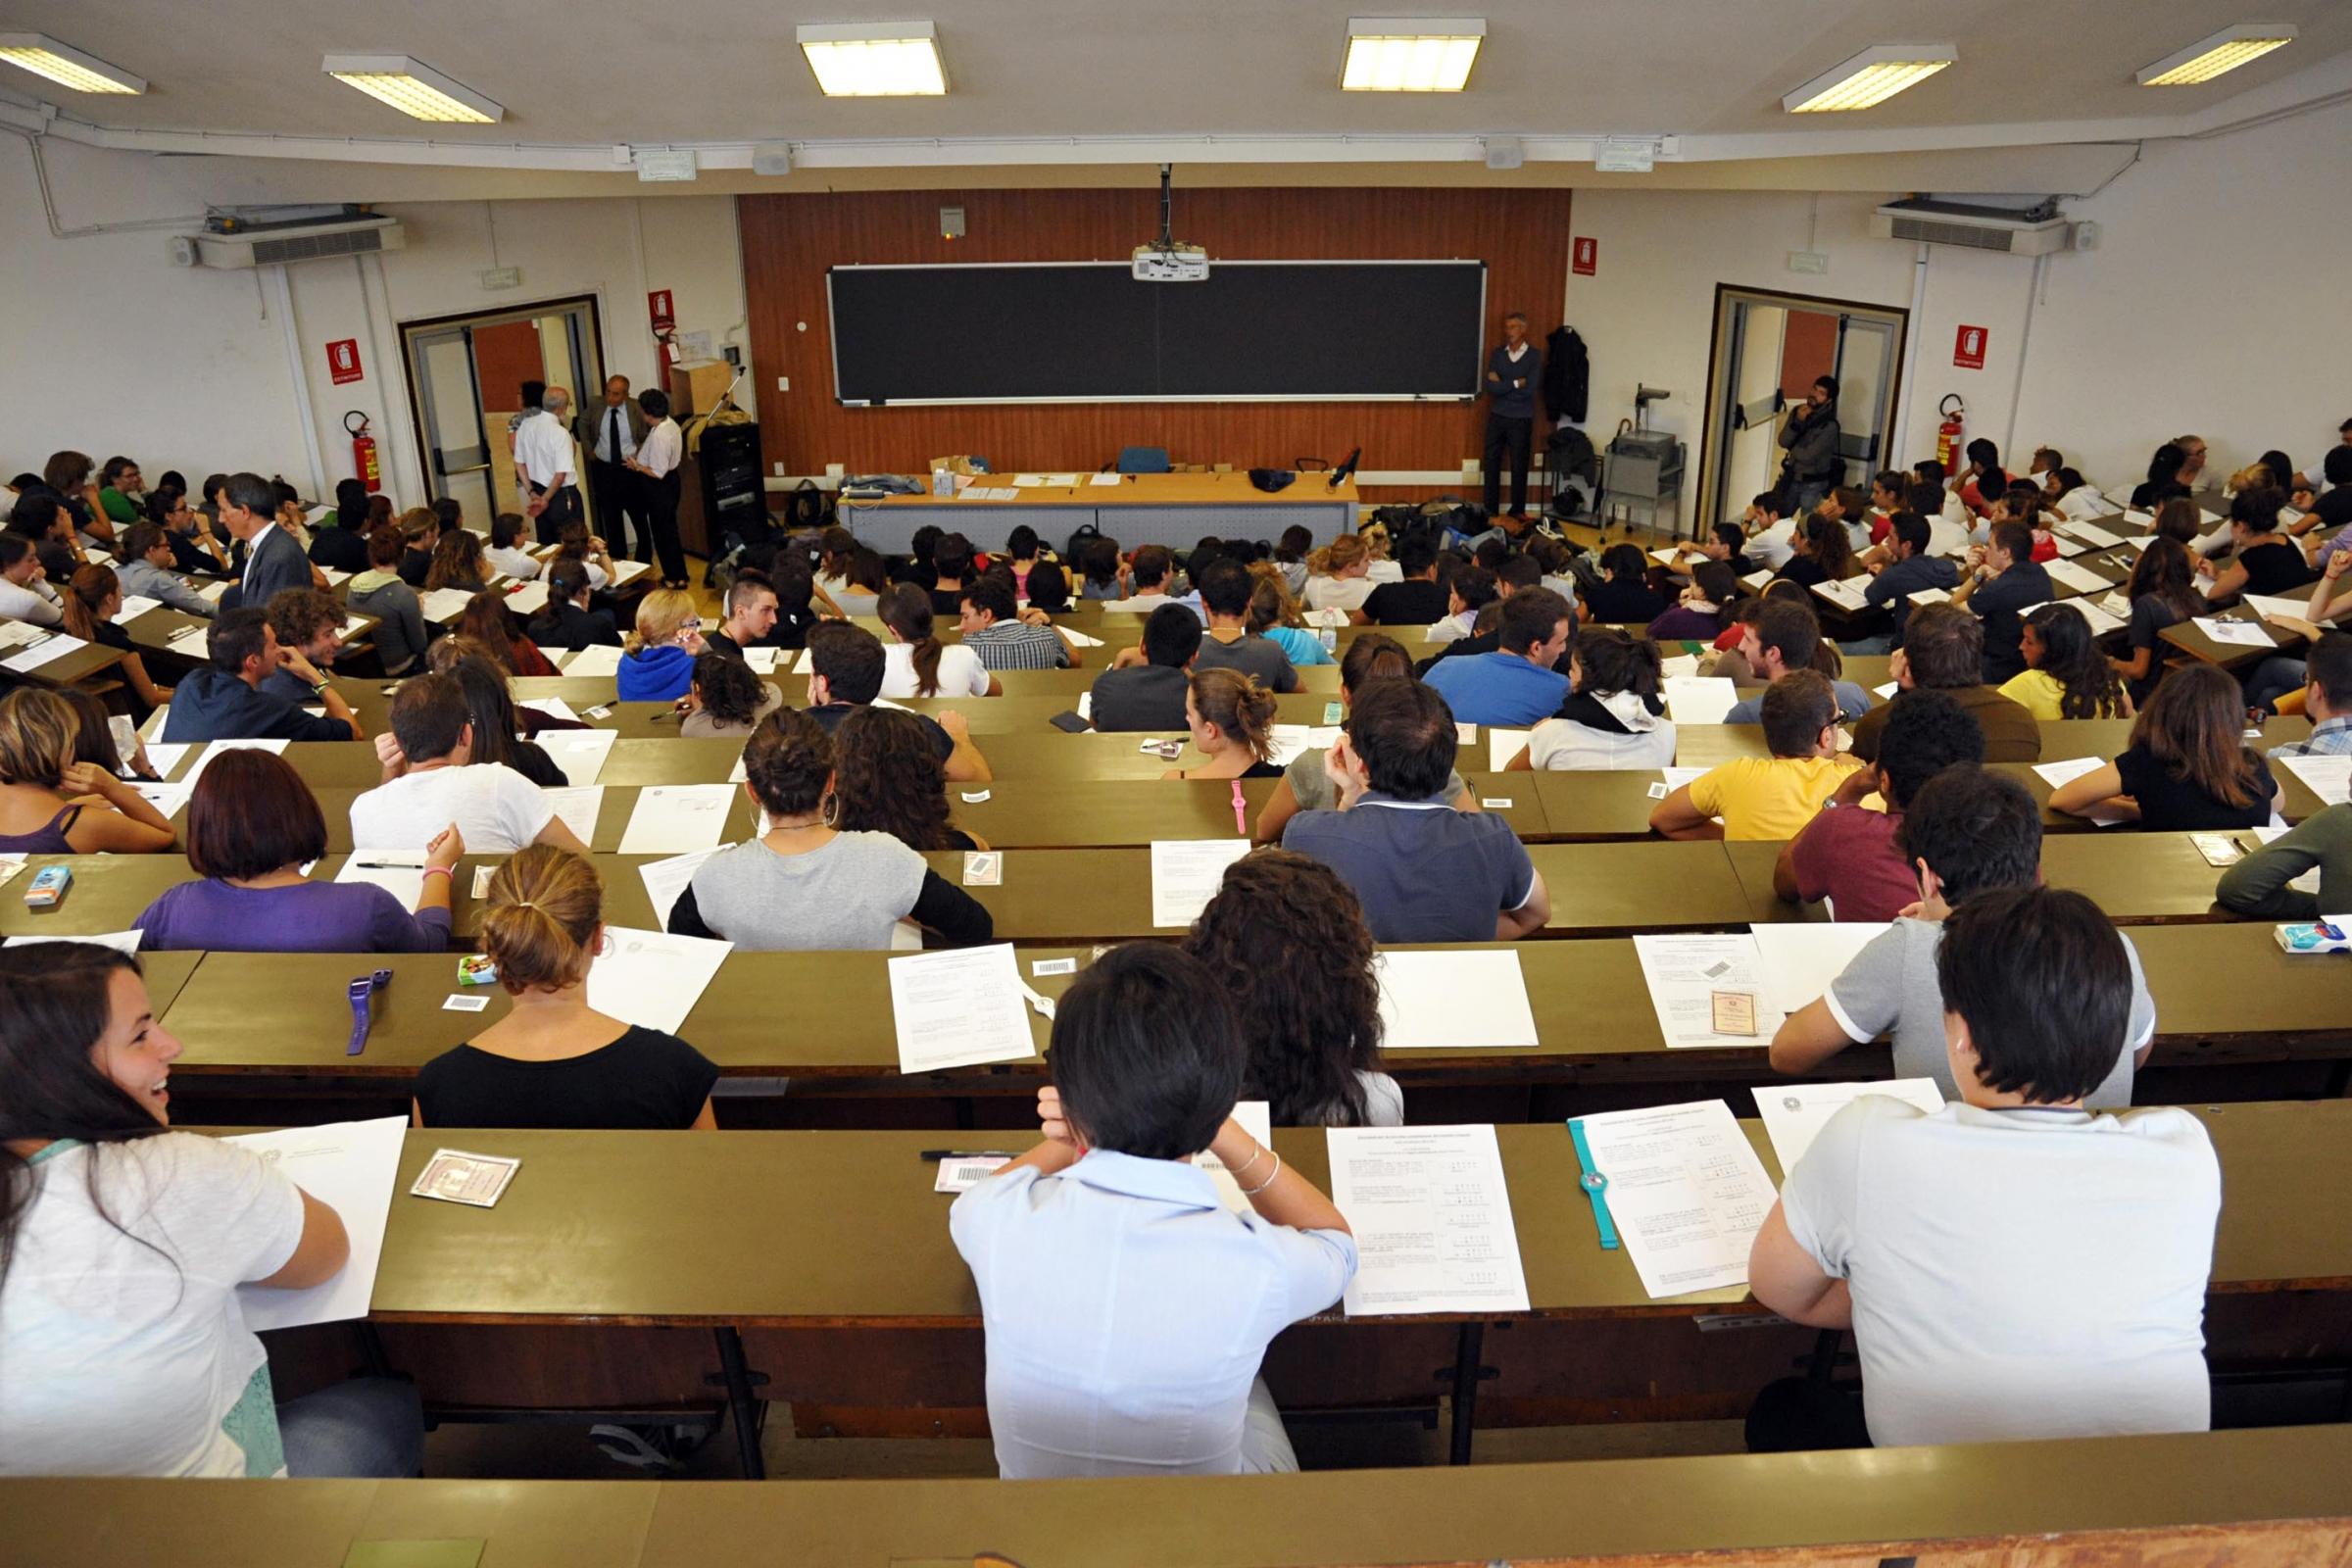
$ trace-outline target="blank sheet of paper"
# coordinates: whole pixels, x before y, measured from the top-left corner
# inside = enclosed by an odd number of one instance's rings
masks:
[[[710,849],[720,841],[736,792],[732,785],[720,784],[648,786],[640,790],[618,849],[620,854],[678,854]]]
[[[1518,952],[1505,949],[1499,951],[1386,952],[1375,956],[1385,1050],[1432,1049],[1534,1048],[1539,1042]]]
[[[223,1140],[259,1153],[296,1185],[336,1211],[350,1240],[350,1255],[343,1268],[323,1284],[297,1291],[242,1285],[237,1292],[245,1326],[257,1331],[364,1318],[369,1309],[408,1120],[403,1116],[232,1136]]]

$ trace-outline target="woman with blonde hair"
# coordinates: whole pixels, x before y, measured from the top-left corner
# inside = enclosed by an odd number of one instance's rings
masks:
[[[1337,662],[1331,652],[1324,647],[1319,637],[1302,625],[1301,612],[1281,565],[1269,560],[1250,564],[1248,570],[1255,583],[1246,618],[1247,631],[1263,635],[1282,649],[1294,666],[1329,665]]]
[[[610,943],[601,916],[602,882],[587,858],[551,845],[530,845],[515,853],[491,876],[479,943],[512,1005],[480,1035],[427,1062],[417,1075],[412,1112],[415,1126],[711,1130],[717,1126],[709,1097],[718,1075],[715,1064],[675,1036],[624,1022],[593,1009],[586,997],[588,969]]]
[[[171,821],[129,785],[92,764],[74,760],[79,719],[64,697],[36,687],[24,687],[0,699],[0,855],[51,855],[164,852],[172,848],[176,835]]]
[[[1376,585],[1367,576],[1372,561],[1370,550],[1359,535],[1342,535],[1310,554],[1304,599],[1307,609],[1352,611],[1360,609]]]
[[[130,636],[112,619],[122,608],[123,592],[115,570],[103,564],[85,564],[74,572],[61,601],[62,620],[68,634],[122,652],[120,669],[140,708],[132,716],[143,721],[147,712],[170,702],[172,688],[157,686],[151,679]]]
[[[1254,678],[1227,668],[1195,669],[1190,675],[1185,710],[1194,745],[1208,760],[1195,769],[1169,769],[1161,776],[1166,779],[1206,779],[1282,778],[1284,770],[1272,762],[1272,726],[1276,710],[1275,696]]]
[[[691,687],[694,660],[705,648],[700,616],[690,592],[660,588],[646,594],[640,602],[617,672],[617,694],[620,700],[673,702],[686,695]]]

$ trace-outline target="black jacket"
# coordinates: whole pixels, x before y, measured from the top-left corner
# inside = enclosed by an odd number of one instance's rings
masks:
[[[610,614],[605,612],[584,611],[571,604],[550,604],[542,613],[527,623],[526,630],[532,641],[543,648],[578,648],[590,646],[623,646]]]
[[[1551,331],[1546,340],[1541,387],[1544,406],[1552,419],[1582,421],[1587,417],[1590,373],[1588,350],[1573,327],[1564,325]]]

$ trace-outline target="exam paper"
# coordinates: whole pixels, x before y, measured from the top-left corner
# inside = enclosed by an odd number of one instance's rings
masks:
[[[535,615],[545,609],[549,595],[548,583],[542,578],[523,583],[506,595],[506,607],[514,612],[526,617]]]
[[[72,933],[56,935],[28,935],[11,936],[0,942],[0,946],[21,947],[59,942],[93,943],[113,948],[122,953],[134,955],[138,953],[142,937],[141,929],[110,933]]]
[[[576,651],[561,666],[564,675],[576,677],[612,677],[616,675],[622,652],[620,648],[608,645],[593,645]]]
[[[1670,718],[1677,724],[1720,724],[1739,700],[1734,681],[1723,677],[1678,677],[1665,679],[1663,686]]]
[[[473,595],[464,590],[452,588],[428,589],[418,596],[420,612],[423,618],[430,621],[453,620],[463,614]]]
[[[2291,881],[2286,885],[2296,891],[2309,894],[2316,898],[2320,891],[2320,880],[2324,867],[2317,865]],[[2252,830],[2262,844],[2268,845],[2275,842],[2290,830],[2285,827],[2265,825]]]
[[[650,563],[623,560],[615,563],[612,577],[612,586],[617,587],[624,586],[652,569]]]
[[[2341,805],[2352,799],[2352,755],[2337,754],[2277,759],[2278,763],[2288,769],[2316,795],[2328,804]]]
[[[1057,626],[1056,630],[1069,642],[1074,646],[1082,648],[1094,648],[1105,646],[1105,640],[1066,626]]]
[[[1326,1133],[1333,1200],[1347,1218],[1355,1238],[1360,1263],[1343,1298],[1348,1316],[1527,1310],[1529,1300],[1505,1177],[1493,1125],[1331,1129]]]
[[[296,1291],[244,1285],[237,1292],[245,1327],[259,1331],[365,1318],[369,1310],[408,1118],[389,1117],[231,1136],[221,1141],[250,1150],[310,1195],[336,1211],[350,1240],[350,1257],[334,1276],[320,1285]]]
[[[145,800],[168,819],[175,816],[186,808],[192,795],[192,785],[185,782],[172,783],[137,782],[131,787]]]
[[[1947,589],[1932,587],[1927,589],[1915,591],[1906,596],[1908,602],[1915,606],[1921,606],[1950,602],[1951,594]]]
[[[421,852],[397,852],[360,849],[346,858],[334,880],[339,883],[366,883],[384,889],[396,899],[404,909],[415,909],[422,889],[425,855]]]
[[[2274,639],[2260,624],[2241,620],[2228,620],[2212,616],[2193,617],[2193,623],[2216,643],[2262,647],[2274,647]]]
[[[2054,789],[2106,764],[2107,760],[2093,757],[2035,763],[2033,770]]]
[[[2102,549],[2114,548],[2124,543],[2123,537],[2091,523],[2076,521],[2059,524],[2059,530],[2095,548]]]
[[[1122,476],[1117,472],[1098,472],[1091,476],[1089,483],[1097,487],[1117,487],[1121,482]]]
[[[1782,1014],[1793,1013],[1825,995],[1830,985],[1863,948],[1889,928],[1886,922],[1789,922],[1757,924],[1751,931],[1768,978],[1768,1000]]]
[[[282,756],[290,743],[286,739],[267,738],[211,740],[177,784],[192,787],[207,767],[230,751],[245,749],[264,751]]]
[[[657,917],[657,924],[665,930],[670,913],[702,863],[730,846],[722,845],[647,863],[640,867],[640,874]]]
[[[128,595],[123,598],[121,608],[111,619],[118,625],[126,624],[151,610],[160,608],[161,601],[142,595]]]
[[[586,729],[582,730],[544,730],[536,741],[572,786],[594,785],[617,737],[617,732],[610,729]]]
[[[1518,952],[1507,948],[1497,951],[1384,952],[1374,957],[1385,1050],[1437,1049],[1532,1048],[1540,1044]]]
[[[199,625],[186,628],[171,637],[165,645],[168,650],[181,657],[200,662],[209,661],[209,636],[207,627]]]
[[[1330,748],[1343,732],[1341,726],[1318,726],[1279,723],[1271,727],[1269,762],[1285,768],[1300,755],[1311,750]]]
[[[1849,612],[1859,612],[1867,608],[1864,589],[1870,579],[1866,576],[1834,582],[1827,582],[1812,585],[1812,592]]]
[[[2267,621],[2285,619],[2308,622],[2311,618],[2309,598],[2300,599],[2247,594],[2240,601]]]
[[[718,784],[651,786],[641,789],[619,845],[619,854],[675,854],[709,849],[719,843],[736,791],[732,785]]]
[[[1490,772],[1499,772],[1507,770],[1508,765],[1527,745],[1532,731],[1528,729],[1490,727],[1488,731]]]
[[[1253,848],[1247,838],[1237,837],[1233,839],[1153,841],[1151,845],[1152,922],[1155,927],[1189,927],[1218,891],[1227,867]]]
[[[1699,657],[1695,654],[1683,654],[1664,659],[1661,663],[1662,674],[1669,678],[1686,678],[1697,676],[1699,668]]]
[[[30,671],[88,645],[85,641],[63,632],[55,632],[37,642],[32,643],[0,663],[0,667],[17,672]]]
[[[675,1034],[733,947],[729,942],[609,926],[610,949],[592,961],[586,984],[586,1001],[592,1008],[635,1025]]]
[[[220,602],[228,585],[226,580],[210,584],[196,590],[197,596],[216,605]]]
[[[785,650],[772,647],[750,647],[741,649],[741,654],[748,666],[758,673],[768,674],[775,672],[778,658]]]
[[[886,960],[901,1071],[911,1074],[968,1065],[1028,1059],[1038,1054],[1012,946],[1002,943],[983,947],[910,954]]]
[[[561,697],[542,697],[517,701],[517,707],[530,709],[549,716],[576,723],[581,721],[578,713]]]
[[[194,743],[171,743],[149,742],[143,746],[150,764],[159,775],[168,778],[188,755],[196,749]]]
[[[1633,938],[1662,1035],[1669,1049],[1767,1046],[1783,1020],[1766,979],[1762,957],[1753,937],[1745,933],[1686,935],[1638,934]],[[1716,993],[1752,998],[1754,1034],[1718,1034],[1714,1022]]]
[[[1828,1120],[1844,1105],[1866,1095],[1885,1095],[1932,1112],[1945,1103],[1933,1077],[1867,1082],[1790,1083],[1750,1089],[1782,1171],[1784,1183]]]
[[[556,813],[584,845],[592,847],[603,802],[604,786],[590,785],[577,787],[542,787],[541,793],[554,808]]]
[[[2104,594],[2112,585],[2102,576],[2071,561],[2045,562],[2045,570],[2050,579],[2087,595]]]
[[[1654,1298],[1744,1285],[1751,1243],[1778,1196],[1753,1149],[1722,1100],[1582,1117],[1582,1129],[1593,1168],[1607,1179],[1605,1201],[1647,1295]]]

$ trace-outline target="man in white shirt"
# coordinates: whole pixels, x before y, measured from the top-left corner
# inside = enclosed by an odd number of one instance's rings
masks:
[[[1776,572],[1787,565],[1793,556],[1792,539],[1801,519],[1796,514],[1783,514],[1777,490],[1756,494],[1741,519],[1749,533],[1744,553],[1756,568]]]
[[[568,424],[571,403],[567,389],[550,386],[543,395],[540,409],[517,425],[514,454],[517,474],[530,498],[523,510],[535,521],[538,538],[543,545],[559,541],[564,524],[583,518],[583,511],[578,487],[579,464]]]
[[[637,504],[643,509],[652,543],[649,558],[658,560],[664,587],[685,588],[689,585],[677,529],[676,515],[681,487],[682,434],[670,415],[669,399],[660,389],[650,389],[637,400],[646,423],[645,433],[627,466],[641,483]]]
[[[2122,938],[2096,905],[2078,893],[2027,886],[1982,895],[1952,913],[1936,956],[1948,1062],[1962,1101],[1930,1113],[1884,1096],[1865,1096],[1838,1111],[1788,1177],[1751,1249],[1750,1286],[1761,1304],[1808,1326],[1855,1331],[1868,1443],[1888,1446],[2207,1431],[2211,1418],[2201,1326],[2220,1200],[2220,1168],[2202,1122],[2177,1107],[2095,1114],[2082,1102],[2109,1071],[2132,1005],[2132,970]],[[1853,1445],[1820,1383],[1769,1388],[1749,1419],[1753,1448]]]
[[[558,814],[542,791],[514,769],[498,764],[469,765],[473,736],[469,710],[458,681],[448,675],[422,675],[404,682],[390,704],[388,735],[378,737],[377,751],[385,766],[385,782],[352,801],[353,847],[360,850],[420,851],[443,829],[455,824],[473,853],[507,856],[530,843],[550,844],[584,856],[589,850]]]

